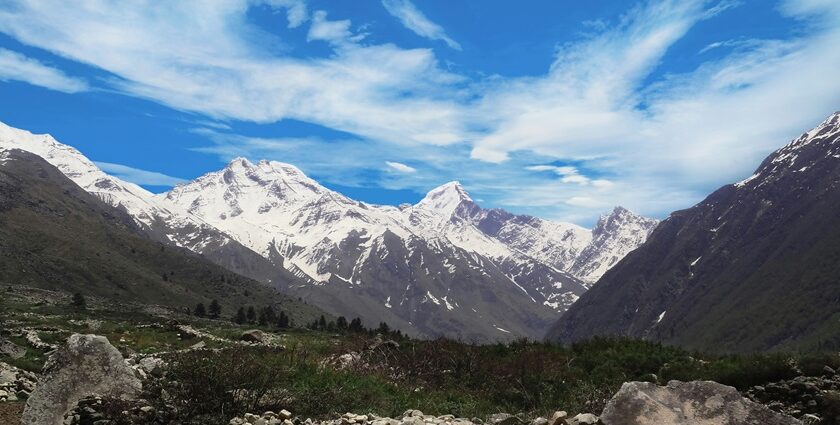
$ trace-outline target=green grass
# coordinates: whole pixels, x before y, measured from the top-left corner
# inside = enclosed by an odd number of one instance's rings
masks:
[[[419,409],[428,414],[485,418],[494,412],[520,413],[529,418],[549,415],[555,410],[598,413],[623,382],[643,379],[664,384],[669,380],[713,380],[744,390],[751,386],[790,378],[801,373],[820,375],[825,365],[840,369],[840,355],[835,353],[771,354],[712,356],[638,340],[595,339],[568,347],[524,341],[482,346],[447,340],[421,341],[403,339],[398,349],[367,350],[374,338],[365,334],[339,334],[300,329],[282,330],[263,328],[274,335],[283,347],[243,347],[235,344],[244,330],[255,326],[178,315],[178,320],[224,340],[220,342],[204,340],[208,347],[224,350],[178,353],[202,339],[180,340],[176,332],[163,327],[137,327],[167,320],[141,311],[121,311],[103,308],[74,309],[64,305],[41,303],[33,306],[7,299],[3,304],[5,317],[27,326],[53,326],[64,330],[38,332],[43,340],[59,344],[71,331],[104,335],[123,352],[160,353],[169,363],[168,380],[147,386],[145,397],[153,403],[161,403],[162,389],[177,405],[181,423],[226,424],[231,417],[247,412],[287,409],[299,416],[326,419],[348,412],[396,416],[408,409]],[[5,361],[27,370],[39,371],[46,357],[44,353],[30,348],[22,359]],[[362,364],[341,371],[324,360],[350,352],[364,352]],[[83,324],[70,324],[70,320],[99,320],[99,328],[93,331]],[[12,337],[13,342],[26,347],[24,339]]]

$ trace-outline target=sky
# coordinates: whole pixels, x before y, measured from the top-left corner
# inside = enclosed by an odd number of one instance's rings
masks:
[[[590,226],[616,204],[657,219],[699,202],[716,187],[748,177],[764,157],[840,108],[840,3],[835,0],[554,0],[519,2],[488,0],[361,0],[87,1],[5,0],[0,3],[0,122],[37,133],[48,133],[83,152],[107,172],[157,192],[215,170],[239,156],[292,163],[323,184],[356,199],[379,204],[415,203],[434,187],[456,179],[482,205]]]

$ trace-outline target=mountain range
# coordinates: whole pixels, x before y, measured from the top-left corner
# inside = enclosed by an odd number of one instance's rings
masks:
[[[597,336],[624,336],[645,338],[707,351],[736,352],[789,349],[837,349],[840,345],[840,164],[840,116],[838,112],[766,158],[752,176],[742,181],[722,187],[691,208],[673,213],[657,227],[645,244],[625,257],[599,280],[597,284],[567,311],[549,333],[549,339],[569,343]]]
[[[84,190],[39,156],[20,150],[0,150],[0,282],[5,285],[22,285],[113,300],[126,304],[165,306],[181,310],[216,300],[222,305],[222,314],[229,318],[238,307],[252,306],[260,308],[270,305],[281,309],[298,323],[306,323],[318,318],[323,312],[256,281],[235,274],[186,249],[162,244],[148,239],[134,219],[123,211],[108,205]]]
[[[0,149],[24,149],[45,159],[85,190],[131,217],[140,231],[152,240],[188,249],[229,270],[263,282],[319,306],[336,315],[359,316],[368,324],[384,321],[411,334],[430,337],[440,335],[482,341],[527,336],[537,338],[609,268],[643,242],[658,223],[619,207],[601,218],[593,230],[567,223],[561,223],[479,207],[457,181],[433,189],[417,205],[383,206],[356,201],[324,187],[290,164],[236,158],[221,170],[210,173],[158,195],[104,173],[76,149],[60,143],[48,135],[36,135],[0,124]]]

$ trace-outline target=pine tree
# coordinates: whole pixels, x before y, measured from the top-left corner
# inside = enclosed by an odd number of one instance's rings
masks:
[[[339,316],[336,321],[336,325],[339,330],[346,330],[348,325],[347,320],[344,316]]]
[[[238,324],[243,324],[245,323],[247,319],[244,307],[240,307],[238,310],[234,319],[234,322]]]
[[[265,316],[266,322],[266,324],[273,323],[277,322],[277,316],[274,310],[271,306],[265,306],[267,307],[263,308],[262,312]]]
[[[203,303],[198,303],[195,308],[193,312],[194,315],[198,317],[205,317],[206,315],[206,311],[205,307]]]
[[[218,319],[221,315],[222,309],[220,305],[217,300],[213,299],[210,303],[208,313],[209,311],[209,316],[214,319]]]
[[[72,295],[71,305],[78,308],[82,309],[86,308],[86,300],[83,295],[79,292],[77,292]]]
[[[281,311],[279,316],[278,323],[278,327],[282,329],[290,328],[289,327],[289,319],[285,312]]]
[[[261,309],[259,314],[258,317],[258,324],[261,326],[265,326],[269,323],[268,322],[266,311],[265,309]]]
[[[348,327],[348,329],[352,332],[360,333],[364,331],[364,327],[362,325],[361,319],[357,317],[353,319],[350,323]]]
[[[386,322],[381,322],[378,329],[377,328],[377,332],[383,335],[388,335],[390,332],[390,328]]]
[[[256,314],[255,310],[253,306],[249,306],[247,310],[246,316],[248,323],[252,323],[252,324],[256,322]]]
[[[320,330],[325,330],[327,326],[326,320],[324,316],[322,315],[321,315],[318,321],[318,323],[317,328]]]

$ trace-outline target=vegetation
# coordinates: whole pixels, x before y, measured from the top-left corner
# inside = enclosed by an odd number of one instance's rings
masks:
[[[559,410],[598,413],[623,382],[634,380],[655,381],[709,379],[745,390],[751,386],[792,378],[803,373],[819,375],[825,365],[840,370],[840,357],[836,354],[772,354],[711,356],[638,340],[597,339],[567,347],[527,341],[482,346],[447,340],[411,340],[391,331],[387,324],[379,324],[375,330],[365,329],[359,319],[325,319],[325,330],[279,326],[284,312],[263,307],[253,308],[256,324],[247,323],[247,307],[239,308],[232,320],[215,320],[179,313],[163,318],[139,309],[103,307],[89,297],[87,310],[73,307],[66,296],[51,302],[23,302],[14,293],[2,299],[6,317],[24,327],[60,330],[41,330],[38,335],[46,342],[59,343],[73,332],[104,334],[122,352],[156,353],[168,363],[167,378],[148,385],[144,397],[154,404],[176,404],[179,423],[225,423],[238,414],[285,408],[304,418],[334,418],[345,411],[393,416],[413,407],[430,414],[452,414],[462,417],[483,417],[496,412],[520,413],[529,418]],[[163,325],[170,316],[220,339],[202,339],[210,350],[184,351],[198,339],[180,340],[178,332]],[[272,335],[275,346],[242,346],[237,344],[244,330],[257,326]],[[0,361],[38,372],[46,357],[44,352],[29,348],[21,360],[0,356]],[[26,348],[26,340],[4,331],[4,337]],[[359,353],[349,364],[339,359],[346,353]],[[265,327],[258,324],[261,316],[267,318]],[[275,321],[267,320],[274,311]]]
[[[80,292],[77,292],[73,294],[71,301],[71,305],[78,308],[83,309],[86,307],[86,301],[84,297]]]
[[[486,346],[471,345],[449,340],[421,341],[402,339],[398,345],[369,349],[378,339],[365,333],[350,333],[340,336],[317,333],[301,333],[285,350],[268,347],[236,347],[210,353],[180,352],[170,358],[170,375],[178,385],[157,387],[182,403],[178,407],[185,417],[209,423],[225,423],[231,413],[256,412],[289,408],[302,417],[329,418],[347,411],[395,416],[412,407],[433,414],[451,414],[462,417],[482,417],[495,412],[523,413],[527,416],[547,415],[558,409],[574,412],[599,412],[623,382],[634,380],[654,381],[663,384],[672,379],[688,380],[703,379],[713,380],[745,390],[751,386],[792,378],[808,367],[840,366],[840,358],[836,354],[800,356],[776,354],[744,356],[704,356],[653,343],[634,340],[597,339],[567,347],[524,341]],[[335,358],[347,352],[361,352],[361,359],[348,367],[336,367]],[[318,350],[316,341],[327,342],[324,350]],[[234,371],[229,364],[239,364]]]

